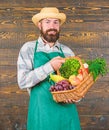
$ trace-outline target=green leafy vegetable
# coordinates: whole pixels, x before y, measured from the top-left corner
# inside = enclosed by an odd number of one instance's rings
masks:
[[[96,58],[96,59],[85,61],[88,63],[89,67],[89,73],[90,71],[93,75],[95,81],[96,79],[96,78],[100,75],[104,76],[108,71],[106,63],[106,60],[103,58]]]
[[[81,66],[78,60],[73,58],[69,59],[67,59],[64,64],[63,64],[59,70],[61,74],[62,77],[63,75],[63,77],[68,79],[70,76],[75,74],[76,76],[78,74],[78,70],[80,67]]]

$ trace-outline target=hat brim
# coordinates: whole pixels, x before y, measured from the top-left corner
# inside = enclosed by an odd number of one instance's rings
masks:
[[[53,18],[61,20],[60,21],[60,25],[62,25],[66,20],[66,15],[63,13],[57,13],[59,14],[53,13],[41,13],[34,15],[32,18],[33,23],[37,26],[39,21],[46,18]]]

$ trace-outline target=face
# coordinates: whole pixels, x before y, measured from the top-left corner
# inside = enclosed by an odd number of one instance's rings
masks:
[[[53,42],[53,43],[57,41],[59,37],[60,21],[58,19],[54,19],[48,18],[50,19],[46,18],[48,19],[44,19],[40,22],[39,22],[38,26],[40,30],[41,34],[42,37],[48,42]]]

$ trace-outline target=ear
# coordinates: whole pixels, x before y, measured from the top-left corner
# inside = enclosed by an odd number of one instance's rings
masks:
[[[38,22],[38,27],[40,31],[41,29],[41,22]]]

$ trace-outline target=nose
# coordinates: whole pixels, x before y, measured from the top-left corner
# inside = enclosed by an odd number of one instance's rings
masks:
[[[54,28],[55,26],[54,22],[51,22],[50,24],[50,28]]]

